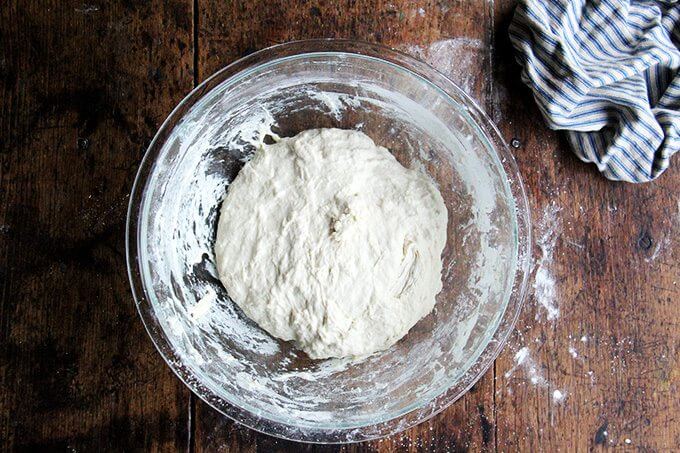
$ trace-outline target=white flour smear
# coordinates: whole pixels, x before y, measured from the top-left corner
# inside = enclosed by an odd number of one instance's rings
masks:
[[[96,5],[92,5],[84,4],[79,7],[75,8],[75,12],[83,14],[88,14],[99,11],[100,7]]]
[[[561,232],[561,222],[558,214],[562,209],[553,202],[545,208],[542,219],[537,226],[537,244],[542,253],[536,263],[534,281],[533,285],[535,298],[540,307],[545,311],[547,319],[554,322],[559,316],[559,307],[557,301],[556,280],[550,268],[552,263],[553,251],[558,237]],[[536,319],[539,319],[540,312],[537,312]]]
[[[548,384],[541,371],[534,360],[531,356],[531,351],[527,346],[523,347],[515,354],[514,359],[515,362],[512,368],[503,375],[507,378],[512,377],[516,370],[520,368],[523,370],[532,384],[542,386],[547,386]]]
[[[407,45],[404,50],[414,56],[424,61],[448,77],[469,94],[473,93],[484,72],[483,70],[484,56],[487,48],[480,40],[463,37],[435,41],[426,47],[415,45]]]
[[[557,239],[561,232],[561,222],[559,215],[561,208],[554,201],[544,209],[542,217],[536,225],[536,242],[541,254],[534,264],[534,296],[539,308],[536,314],[536,319],[539,323],[543,319],[553,322],[559,318],[559,309],[557,301],[556,281],[551,269],[553,254]],[[553,384],[546,379],[543,373],[541,365],[532,357],[531,350],[528,346],[521,344],[527,344],[520,331],[518,349],[514,356],[514,365],[503,375],[507,379],[512,378],[519,369],[523,375],[523,379],[535,386],[548,389],[554,388]],[[567,392],[559,389],[553,389],[549,396],[554,404],[561,403],[566,399]],[[568,350],[570,355],[574,359],[578,358],[578,351],[571,345]],[[509,385],[508,392],[512,391]],[[545,312],[545,318],[541,314]],[[536,342],[540,342],[537,337]]]
[[[545,378],[541,367],[532,356],[532,353],[529,347],[523,346],[515,353],[513,366],[508,371],[503,374],[506,379],[520,379],[530,383],[535,386],[542,388],[549,389],[555,386]],[[552,403],[561,403],[567,398],[567,391],[556,389],[551,392]],[[520,378],[513,377],[519,369],[524,376]],[[512,394],[512,387],[508,385],[507,390],[509,394]]]
[[[560,403],[564,401],[566,397],[567,396],[565,392],[558,390],[554,390],[552,395],[553,401],[553,402],[558,403]]]
[[[572,346],[571,345],[568,349],[570,355],[575,359],[579,357],[577,350]]]

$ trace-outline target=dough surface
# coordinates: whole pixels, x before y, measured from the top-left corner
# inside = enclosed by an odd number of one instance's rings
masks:
[[[432,310],[437,293],[441,290],[441,254],[446,242],[447,211],[436,185],[425,174],[403,167],[385,148],[377,146],[361,131],[316,128],[262,147],[244,167],[229,187],[220,212],[215,249],[218,273],[229,295],[245,314],[274,337],[293,341],[312,358],[359,356],[386,349],[403,337],[416,322]]]

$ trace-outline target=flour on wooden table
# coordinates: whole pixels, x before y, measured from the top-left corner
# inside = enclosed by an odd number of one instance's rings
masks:
[[[536,262],[533,289],[534,287],[534,297],[539,306],[545,312],[547,320],[554,321],[559,317],[560,312],[557,300],[558,296],[556,288],[556,283],[552,268],[553,251],[558,237],[561,233],[561,220],[559,216],[561,209],[554,201],[544,209],[543,215],[537,226],[537,245],[541,252],[541,255]],[[539,319],[541,313],[537,312],[536,319]]]
[[[554,390],[552,396],[553,402],[559,403],[565,400],[567,394],[560,390]]]
[[[482,65],[488,51],[488,47],[481,40],[464,37],[436,41],[425,47],[413,44],[404,46],[403,50],[419,59],[423,60],[449,78],[469,94],[473,93],[484,73]]]
[[[84,14],[88,14],[99,11],[100,7],[96,5],[93,5],[83,4],[79,7],[74,8],[74,11],[78,13]]]
[[[526,346],[524,346],[514,355],[514,364],[512,368],[503,375],[507,378],[512,377],[515,371],[520,368],[524,371],[531,383],[535,385],[545,386],[549,383],[545,379],[541,370],[532,357],[530,349]]]
[[[575,359],[579,357],[577,350],[573,346],[569,346],[568,350],[570,355]]]

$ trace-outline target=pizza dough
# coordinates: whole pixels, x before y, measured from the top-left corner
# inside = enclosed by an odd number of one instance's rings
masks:
[[[317,128],[260,148],[230,184],[220,214],[215,249],[218,273],[229,295],[245,314],[273,336],[292,341],[312,358],[360,356],[388,348],[404,336],[415,323],[433,309],[436,294],[441,290],[442,251],[446,243],[447,211],[436,185],[423,173],[403,167],[385,148],[377,146],[361,131]]]

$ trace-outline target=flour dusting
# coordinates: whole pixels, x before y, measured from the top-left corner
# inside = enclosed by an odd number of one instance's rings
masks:
[[[474,92],[483,74],[483,64],[487,48],[481,40],[464,37],[436,41],[425,47],[417,45],[409,45],[405,47],[405,51],[426,62],[449,78],[469,94]]]
[[[563,402],[566,397],[566,393],[563,392],[559,390],[554,390],[552,395],[553,401],[554,402],[558,403]]]
[[[99,11],[100,7],[96,5],[92,5],[84,4],[80,7],[73,9],[77,12],[83,14],[88,14]]]
[[[548,367],[542,365],[538,359],[534,357],[534,352],[531,347],[526,345],[538,344],[537,348],[542,344],[539,337],[529,343],[520,331],[516,331],[515,340],[522,344],[526,344],[518,348],[513,357],[513,365],[503,375],[508,381],[505,387],[505,391],[511,396],[513,393],[513,385],[509,385],[514,382],[514,386],[531,384],[532,386],[550,391],[547,395],[554,404],[561,403],[566,400],[568,392],[563,389],[557,389],[555,384],[546,378],[544,371]],[[513,345],[514,349],[519,345]]]
[[[217,301],[217,294],[211,289],[209,287],[206,293],[198,302],[188,309],[188,315],[195,319],[199,319],[206,315],[210,310],[214,309],[214,305]]]
[[[560,313],[557,301],[556,281],[553,273],[550,268],[552,263],[553,252],[558,237],[561,232],[561,221],[558,215],[562,209],[553,202],[545,208],[542,218],[538,225],[537,244],[541,251],[541,257],[537,260],[535,269],[534,292],[535,299],[545,312],[548,320],[552,321],[557,319]],[[535,317],[539,318],[539,312]]]
[[[542,217],[537,223],[536,228],[537,243],[540,254],[534,264],[534,297],[540,310],[536,313],[536,319],[539,323],[543,319],[554,323],[559,317],[560,312],[557,301],[556,280],[552,270],[554,248],[561,233],[561,220],[559,216],[561,209],[554,201],[544,209]],[[519,344],[514,347],[519,347],[514,356],[514,362],[510,369],[504,374],[505,378],[512,378],[516,372],[521,370],[525,380],[535,386],[548,389],[553,389],[550,396],[553,403],[562,403],[566,398],[567,392],[560,389],[554,389],[554,385],[546,379],[542,366],[533,358],[530,346],[537,344],[539,348],[543,343],[538,337],[530,342],[524,339],[522,333],[518,331]],[[577,359],[579,355],[574,345],[568,345],[568,352],[573,359]],[[583,336],[581,340],[584,344],[587,340],[587,337]],[[541,314],[545,312],[545,318]]]
[[[544,377],[541,370],[531,356],[529,348],[525,346],[523,347],[515,354],[514,359],[515,363],[511,369],[504,374],[506,378],[512,377],[516,370],[520,368],[524,371],[531,383],[535,385],[546,386],[548,383]]]

